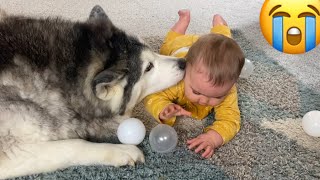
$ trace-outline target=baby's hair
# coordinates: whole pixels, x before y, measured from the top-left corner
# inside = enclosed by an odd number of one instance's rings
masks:
[[[236,82],[238,79],[245,61],[244,55],[241,49],[237,43],[232,39],[223,35],[211,33],[206,35],[201,36],[190,48],[186,57],[188,63],[193,64],[201,63],[207,70],[209,81],[216,85],[220,86],[227,82]]]

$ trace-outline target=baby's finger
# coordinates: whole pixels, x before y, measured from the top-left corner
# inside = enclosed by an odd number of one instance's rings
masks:
[[[165,110],[167,110],[166,113],[168,114],[173,112],[174,110],[175,112],[175,107],[174,106],[170,106]]]
[[[212,149],[210,146],[208,146],[204,149],[206,150],[202,153],[201,157],[202,156],[203,158],[207,158],[210,153],[211,153]]]
[[[164,116],[165,115],[169,114],[171,110],[170,111],[170,107],[166,108],[163,112]]]
[[[181,108],[181,112],[185,115],[187,115],[191,116],[192,113],[191,112],[186,110],[183,108]]]
[[[161,119],[167,119],[171,118],[170,114],[167,112],[165,111],[161,113],[160,116]]]
[[[172,108],[176,110],[180,110],[181,108],[181,106],[176,104],[172,105]]]
[[[169,115],[172,117],[175,116],[179,116],[178,113],[179,115],[179,110],[171,110],[173,111],[168,114]]]
[[[207,147],[207,144],[203,142],[201,142],[199,146],[195,149],[195,153],[199,153],[199,152]]]
[[[214,150],[209,151],[211,152],[204,158],[208,159],[212,157],[214,153]]]
[[[196,139],[191,143],[189,144],[188,148],[191,150],[198,146],[198,145],[202,142],[198,140],[200,139]]]
[[[163,115],[168,116],[172,116],[176,114],[178,110],[177,110],[173,107],[169,107],[165,112],[165,114]]]
[[[187,143],[188,145],[193,143],[197,138],[195,138],[187,140]]]
[[[179,109],[181,110],[177,113],[178,115],[176,116],[182,116],[183,115],[187,116],[191,116],[191,112],[185,110],[183,109]]]

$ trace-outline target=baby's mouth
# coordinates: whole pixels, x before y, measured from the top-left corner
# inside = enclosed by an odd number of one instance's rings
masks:
[[[287,40],[290,45],[296,45],[300,43],[301,41],[301,37],[302,37],[300,29],[296,27],[291,27],[287,32]]]

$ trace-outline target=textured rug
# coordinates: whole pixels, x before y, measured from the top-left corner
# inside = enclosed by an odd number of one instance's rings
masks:
[[[144,121],[147,128],[147,135],[145,139],[138,147],[144,152],[146,160],[145,164],[137,164],[134,168],[129,166],[118,168],[103,166],[86,166],[72,167],[54,172],[17,178],[18,179],[137,179],[263,179],[320,179],[320,138],[308,137],[301,128],[301,119],[306,112],[313,110],[320,110],[320,93],[309,89],[280,65],[272,57],[268,57],[262,48],[254,44],[243,35],[244,30],[234,30],[233,36],[243,49],[248,59],[251,59],[255,67],[254,73],[247,79],[240,79],[238,83],[239,101],[242,123],[240,132],[231,142],[217,150],[211,159],[206,160],[188,150],[185,144],[186,139],[193,137],[201,133],[202,129],[209,123],[212,116],[202,121],[198,121],[188,118],[180,118],[174,127],[178,133],[179,141],[177,148],[172,153],[162,154],[156,153],[152,151],[148,142],[148,136],[150,131],[156,124],[152,117],[146,113],[142,104],[138,104],[134,112],[134,116]],[[148,37],[144,40],[152,46],[157,51],[163,37]],[[108,142],[119,143],[116,136],[108,138]]]

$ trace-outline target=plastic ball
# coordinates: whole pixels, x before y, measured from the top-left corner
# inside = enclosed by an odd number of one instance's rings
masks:
[[[320,137],[320,111],[311,111],[307,113],[303,116],[302,123],[303,130],[308,134],[308,135],[316,137]]]
[[[178,141],[178,137],[176,132],[174,128],[168,125],[164,124],[159,124],[151,130],[149,137],[149,142],[153,151],[161,153],[166,153],[172,151],[176,146]]]
[[[145,137],[146,131],[144,124],[138,119],[134,118],[129,118],[120,123],[117,130],[117,135],[120,142],[124,144],[129,144],[136,145],[141,143]]]
[[[253,63],[248,59],[245,59],[245,61],[242,69],[240,75],[241,78],[248,78],[252,73],[254,69]]]

